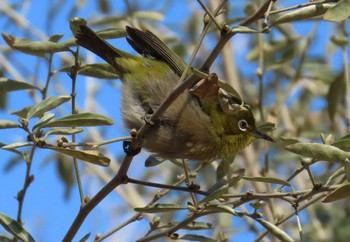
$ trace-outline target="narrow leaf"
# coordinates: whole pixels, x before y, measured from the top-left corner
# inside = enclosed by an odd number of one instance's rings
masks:
[[[82,65],[80,69],[78,70],[78,74],[87,76],[99,78],[104,79],[116,79],[119,77],[118,76],[112,66],[106,63],[97,63],[93,64],[90,64]]]
[[[201,235],[191,234],[187,234],[185,235],[184,235],[178,238],[178,240],[197,241],[200,242],[216,242],[218,241]]]
[[[84,129],[80,128],[54,128],[45,132],[45,134],[43,138],[44,140],[46,139],[48,135],[70,135],[79,133],[83,132]]]
[[[134,16],[138,18],[150,19],[151,20],[162,21],[164,19],[164,15],[162,13],[154,11],[137,11],[133,13],[133,17]]]
[[[301,8],[285,13],[279,15],[273,18],[271,18],[271,23],[272,25],[276,25],[284,23],[293,22],[300,20],[307,20],[307,19],[322,15],[329,9],[333,6],[334,6],[334,4],[324,3],[319,3],[321,4],[317,4],[308,6]]]
[[[229,186],[230,185],[226,184],[225,185],[214,191],[207,196],[203,199],[198,202],[198,204],[201,204],[212,201],[213,200],[219,198],[224,194],[226,194],[229,188]]]
[[[348,182],[350,182],[350,162],[347,158],[344,163],[344,169],[346,176]]]
[[[18,148],[26,146],[31,146],[32,144],[33,143],[25,142],[15,142],[17,143],[13,143],[8,145],[3,146],[2,149],[6,149],[6,150]]]
[[[231,206],[225,205],[210,204],[204,208],[206,209],[204,210],[209,211],[218,212],[222,213],[226,213],[231,214],[237,216],[237,213]]]
[[[338,75],[334,80],[329,86],[329,89],[326,97],[327,101],[327,110],[331,120],[333,122],[338,108],[337,108],[341,102],[343,97],[345,96],[345,89],[346,89],[344,80],[343,79],[343,75]]]
[[[71,97],[69,96],[56,96],[54,97],[50,97],[46,99],[34,106],[30,109],[27,115],[27,119],[29,119],[35,116],[39,116],[45,113],[46,112],[51,110],[66,102],[70,100]]]
[[[260,31],[253,29],[250,28],[245,26],[235,26],[237,27],[233,27],[231,31],[234,33],[251,33],[249,34],[254,33],[261,33]]]
[[[214,227],[214,225],[206,222],[198,222],[194,221],[190,223],[185,225],[184,227],[181,227],[181,229],[190,230],[202,230],[213,229]],[[177,225],[180,223],[178,222],[172,222],[167,224],[166,227],[172,227]],[[165,227],[165,226],[160,226],[163,228]]]
[[[282,137],[281,135],[280,139],[287,145],[298,143],[300,143],[300,141],[298,139],[294,138],[290,138]]]
[[[263,133],[269,132],[275,130],[276,128],[275,124],[270,122],[265,122],[267,123],[264,123],[258,126],[257,129],[259,131]]]
[[[70,127],[89,126],[98,126],[107,125],[111,125],[115,122],[113,120],[105,116],[99,114],[87,112],[86,113],[82,113],[70,115],[56,120],[54,120],[42,126],[45,127]]]
[[[165,203],[159,203],[149,206],[150,207],[137,208],[133,209],[137,212],[150,213],[171,212],[174,211],[179,210],[186,210],[187,208],[183,206],[177,205],[179,204]]]
[[[335,190],[331,193],[325,197],[325,199],[321,202],[325,203],[328,203],[336,201],[341,199],[348,198],[350,197],[350,184],[348,183],[344,185]]]
[[[333,173],[332,174],[327,180],[327,181],[324,186],[328,186],[333,180],[341,175],[342,175],[346,172],[345,171],[344,167],[342,167],[340,168],[336,171]]]
[[[332,161],[340,161],[342,162],[346,160],[344,159],[350,158],[350,154],[344,151],[343,151],[336,147],[329,145],[320,144],[316,143],[298,143],[290,145],[289,145],[284,148],[293,153],[304,156],[312,158],[319,160]]]
[[[251,177],[243,176],[242,178],[245,180],[253,181],[258,182],[270,183],[283,185],[285,186],[292,187],[292,185],[288,182],[284,180],[278,178],[270,177]]]
[[[67,51],[70,49],[64,44],[57,43],[50,41],[32,41],[28,39],[24,38],[15,37],[7,33],[3,32],[2,35],[3,38],[6,42],[11,48],[28,54],[37,56],[42,57],[46,55],[44,54],[59,52],[63,51]]]
[[[9,113],[16,115],[21,118],[26,118],[29,111],[33,106],[28,106],[23,108],[20,110],[16,111],[12,111]]]
[[[34,238],[15,220],[2,213],[0,213],[0,224],[10,233],[17,239],[20,240],[27,242],[35,242]]]
[[[91,233],[92,232],[88,233],[82,238],[77,242],[83,242],[87,241],[91,234]]]
[[[333,143],[332,142],[332,146],[334,146],[340,149],[345,151],[349,151],[350,153],[350,135],[347,135],[343,137]]]
[[[9,79],[2,77],[0,77],[0,90],[3,92],[15,91],[19,90],[32,89],[40,89],[35,86],[32,85],[25,82],[22,82]]]
[[[226,185],[228,185],[228,187],[230,187],[239,182],[244,174],[245,173],[245,169],[240,169],[236,171],[229,175],[224,176],[224,177],[219,180],[211,187],[208,190],[209,193],[212,193],[217,190]]]
[[[99,78],[104,79],[115,79],[119,78],[112,66],[107,63],[94,63],[92,64],[87,64],[81,65],[78,71],[78,74],[81,75]],[[58,70],[60,72],[67,72],[69,73],[72,67],[70,66],[66,66]]]
[[[255,221],[257,221],[258,222],[281,241],[284,242],[293,242],[296,240],[294,240],[285,232],[276,226],[276,225],[264,220],[259,220],[261,219]]]
[[[55,34],[51,36],[50,35],[49,41],[57,43],[63,36],[63,34]]]
[[[324,15],[324,19],[330,21],[338,22],[343,21],[349,18],[350,16],[350,0],[341,0],[338,2],[327,11]]]
[[[109,158],[104,156],[97,151],[95,150],[78,150],[66,148],[64,148],[49,146],[48,149],[54,150],[61,153],[90,163],[97,165],[105,166],[109,166],[110,162]]]
[[[157,157],[157,156],[153,154],[151,155],[146,159],[145,163],[145,167],[151,167],[156,166],[164,162],[166,160]]]
[[[49,113],[45,115],[33,126],[32,130],[33,130],[35,134],[36,129],[38,129],[43,125],[47,123],[55,117],[55,114]]]
[[[0,120],[0,129],[15,128],[17,128],[21,126],[17,123],[9,120]]]

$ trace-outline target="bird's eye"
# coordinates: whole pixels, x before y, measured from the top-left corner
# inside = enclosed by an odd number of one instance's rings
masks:
[[[242,131],[247,131],[248,126],[248,122],[246,120],[242,119],[243,120],[239,120],[238,125],[239,129]]]

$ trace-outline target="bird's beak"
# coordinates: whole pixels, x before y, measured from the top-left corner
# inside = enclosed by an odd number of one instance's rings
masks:
[[[257,130],[256,130],[251,133],[257,138],[266,140],[271,142],[275,142],[273,138],[272,138],[268,135],[261,132]]]

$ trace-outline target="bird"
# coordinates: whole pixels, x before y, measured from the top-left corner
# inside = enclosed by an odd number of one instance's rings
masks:
[[[227,92],[217,100],[208,100],[199,98],[192,90],[188,89],[178,97],[152,126],[143,138],[143,147],[160,157],[166,159],[184,159],[206,161],[231,157],[252,143],[257,138],[273,142],[270,136],[257,130],[254,116],[249,105],[241,103]],[[97,55],[111,65],[123,84],[121,111],[125,126],[130,129],[139,129],[144,125],[145,117],[153,114],[161,104],[179,83],[180,77],[186,67],[185,61],[176,54],[154,34],[148,30],[144,31],[134,27],[126,26],[126,41],[141,55],[134,55],[116,48],[103,39],[86,24],[82,22],[74,33],[76,43]]]

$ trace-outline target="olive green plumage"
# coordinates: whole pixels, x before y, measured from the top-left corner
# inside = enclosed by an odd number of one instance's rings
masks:
[[[272,141],[270,137],[257,131],[254,118],[249,106],[233,104],[240,110],[230,113],[225,112],[218,103],[197,98],[190,91],[185,91],[175,100],[146,135],[144,144],[145,148],[165,158],[184,158],[204,161],[231,156],[254,141],[257,137]],[[165,44],[149,31],[143,31],[130,27],[126,27],[128,43],[143,56],[135,56],[115,48],[102,39],[86,25],[81,25],[79,30],[76,34],[77,43],[98,55],[113,66],[123,83],[122,113],[125,125],[130,129],[134,128],[139,129],[143,124],[143,117],[152,113],[159,107],[162,102],[172,91],[177,84],[186,65],[184,61],[171,51]]]

